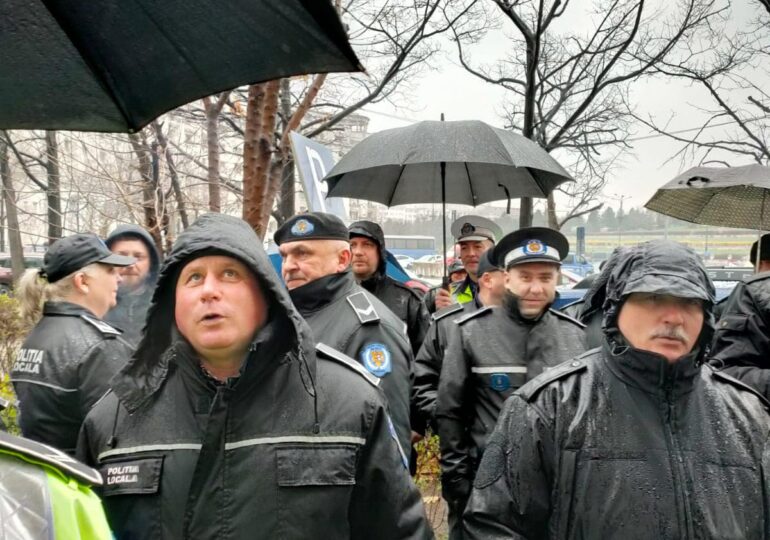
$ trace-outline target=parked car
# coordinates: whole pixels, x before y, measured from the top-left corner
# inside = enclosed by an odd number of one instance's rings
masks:
[[[10,254],[4,253],[0,253],[0,294],[11,294],[13,287],[12,263]],[[43,261],[43,253],[30,253],[24,252],[24,264],[25,268],[38,268],[42,267]]]
[[[414,263],[415,259],[409,255],[399,254],[395,254],[394,257],[404,269],[407,269]]]
[[[573,253],[569,253],[567,257],[562,262],[562,268],[580,276],[586,276],[586,275],[594,272],[594,266],[582,255],[577,255]]]

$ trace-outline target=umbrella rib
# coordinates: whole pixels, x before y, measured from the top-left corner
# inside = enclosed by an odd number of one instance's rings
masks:
[[[463,162],[467,177],[473,205],[475,207],[477,206],[476,199],[470,174],[468,167],[468,162],[466,161],[464,162]]]
[[[388,199],[388,201],[387,206],[390,207],[395,193],[403,175],[405,168],[406,164],[402,164],[401,167],[399,174],[395,182],[392,190]]]

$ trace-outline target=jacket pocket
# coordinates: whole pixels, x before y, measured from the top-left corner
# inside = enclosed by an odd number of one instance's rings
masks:
[[[722,330],[726,330],[738,332],[744,332],[747,326],[748,317],[745,315],[732,314],[734,315],[726,315],[718,322],[717,331]]]
[[[108,519],[117,539],[125,540],[142,539],[161,539],[161,510],[160,491],[164,456],[144,456],[140,458],[133,457],[106,461],[102,463],[99,469],[104,481],[101,491],[103,502]]]
[[[358,447],[338,445],[311,446],[307,445],[282,446],[276,449],[276,478],[278,494],[279,530],[277,537],[287,540],[315,537],[319,531],[323,531],[326,538],[344,539],[350,537],[348,512],[355,482]]]

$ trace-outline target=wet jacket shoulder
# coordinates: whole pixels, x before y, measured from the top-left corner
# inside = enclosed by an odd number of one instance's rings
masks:
[[[725,304],[722,315],[717,324],[711,350],[712,363],[718,368],[722,368],[731,375],[755,387],[765,396],[770,398],[770,272],[764,272],[738,283]]]
[[[766,516],[770,507],[767,489],[770,425],[767,405],[761,397],[710,368],[689,362],[673,370],[660,358],[663,377],[652,369],[645,375],[621,358],[611,358],[604,349],[595,349],[530,381],[506,403],[487,446],[465,514],[467,537],[490,539],[518,537],[563,539],[588,538],[766,538],[770,531]],[[669,387],[657,384],[667,377],[688,383]]]
[[[296,288],[289,292],[294,305],[310,327],[317,341],[340,351],[361,363],[370,372],[381,379],[381,387],[387,399],[400,441],[405,448],[410,447],[410,396],[412,380],[413,356],[406,332],[406,326],[381,300],[355,282],[352,272],[348,271],[328,275]]]
[[[238,377],[216,384],[200,367],[196,354],[182,338],[171,331],[143,341],[132,360],[115,379],[112,390],[94,408],[84,424],[79,443],[79,455],[102,472],[106,482],[102,494],[108,517],[117,537],[156,539],[197,538],[307,538],[322,530],[330,538],[431,538],[419,494],[410,480],[376,381],[351,367],[353,360],[339,358],[340,353],[315,349],[308,326],[297,313],[252,230],[243,221],[225,216],[205,216],[181,235],[163,269],[147,321],[154,328],[171,328],[173,288],[162,285],[173,280],[181,265],[196,252],[213,250],[240,259],[256,273],[272,313],[269,322],[258,332]]]
[[[373,294],[379,299],[402,321],[407,325],[407,334],[414,354],[416,354],[423,342],[428,328],[430,316],[418,293],[406,285],[378,272],[374,277],[361,282],[361,286]]]
[[[413,402],[424,422],[432,424],[435,431],[435,409],[439,378],[449,334],[456,330],[456,322],[458,318],[480,307],[475,301],[467,304],[453,304],[434,313],[424,341],[415,358],[413,396]]]
[[[74,453],[79,428],[91,406],[108,390],[111,377],[121,368],[131,355],[132,349],[120,336],[120,332],[97,318],[93,313],[78,305],[66,302],[47,302],[44,307],[42,318],[26,338],[16,357],[11,376],[20,405],[19,423],[24,436],[36,441],[48,444],[69,453]]]

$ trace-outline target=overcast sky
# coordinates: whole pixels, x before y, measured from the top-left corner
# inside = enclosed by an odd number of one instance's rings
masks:
[[[398,108],[385,103],[368,106],[362,113],[370,117],[369,132],[371,133],[423,120],[438,120],[443,112],[448,120],[480,119],[498,127],[503,127],[502,110],[505,92],[498,87],[485,83],[466,72],[457,62],[453,45],[445,44],[443,55],[434,62],[434,69],[426,71],[413,86],[415,90]],[[695,163],[687,163],[683,168],[678,160],[667,162],[680,146],[669,138],[651,135],[649,130],[643,126],[636,126],[632,139],[633,150],[624,154],[623,160],[617,167],[606,189],[604,203],[617,206],[619,196],[628,197],[623,206],[642,206],[661,185]],[[671,118],[672,129],[698,128],[702,123],[704,117],[691,106],[713,107],[704,91],[669,80],[648,80],[636,84],[632,94],[637,103],[637,112],[652,114],[660,124]],[[493,61],[495,52],[510,47],[503,30],[489,36],[480,50],[474,52],[474,58],[485,61],[487,53],[491,56],[488,61]],[[736,6],[735,20],[745,19],[753,8],[746,0]],[[729,157],[731,166],[749,163],[746,157]],[[711,131],[717,136],[725,128],[717,128]]]

